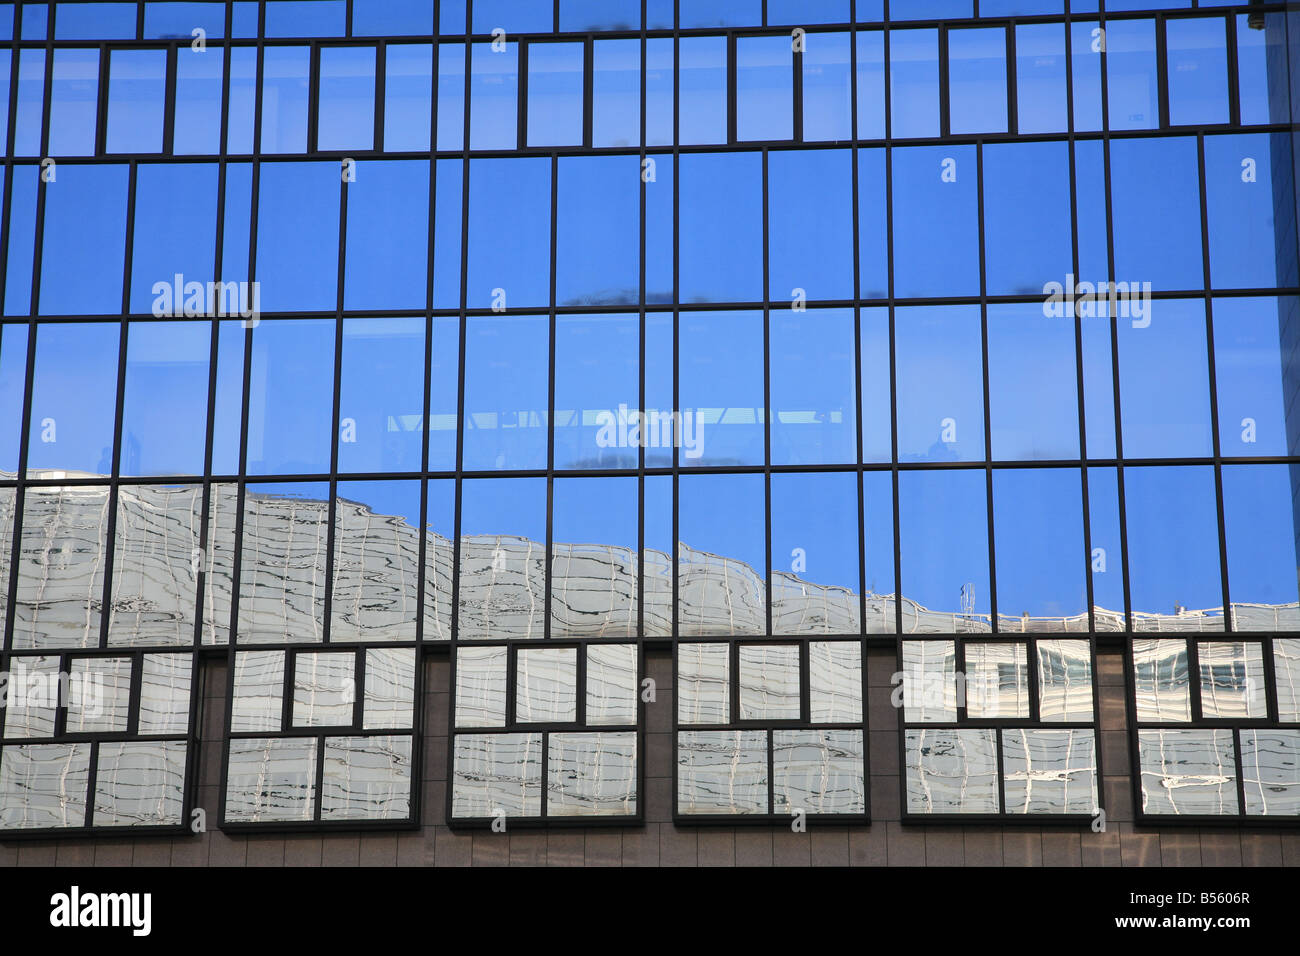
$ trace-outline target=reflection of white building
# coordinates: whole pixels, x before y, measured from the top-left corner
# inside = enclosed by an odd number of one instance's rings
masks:
[[[228,641],[238,489],[229,483],[212,486],[208,551],[201,553],[202,491],[201,486],[120,486],[109,624],[109,644],[183,646],[193,637],[198,569],[207,570],[202,615],[205,643]],[[102,615],[110,491],[103,486],[28,486],[20,553],[14,649],[95,647]],[[250,493],[245,502],[238,629],[245,642],[317,642],[323,638],[328,502]],[[339,498],[336,503],[335,575],[330,626],[334,641],[397,641],[414,639],[418,608],[419,532],[404,518],[376,514],[365,504]],[[543,636],[546,592],[544,543],[507,535],[474,535],[461,539],[460,626],[461,639]],[[553,546],[552,634],[586,638],[635,638],[638,558],[633,547],[562,542]],[[766,581],[744,561],[696,550],[685,543],[679,546],[679,633],[686,637],[766,634]],[[859,631],[860,600],[852,590],[803,580],[790,572],[775,571],[772,582],[773,632],[786,635],[846,634]],[[452,541],[431,530],[426,533],[425,638],[448,639],[451,631]],[[672,556],[650,549],[645,555],[642,632],[648,636],[671,634]],[[903,598],[903,633],[988,633],[990,616],[932,609]],[[1135,612],[1135,630],[1184,633],[1223,631],[1223,608],[1170,613]],[[1238,631],[1300,630],[1300,605],[1236,604],[1230,609]],[[1013,633],[1088,632],[1088,615],[1064,617],[999,616],[999,631]],[[892,633],[896,595],[866,594],[866,633]],[[13,532],[14,488],[0,488],[0,577],[6,580]],[[1123,613],[1096,607],[1097,631],[1122,631]],[[8,596],[0,588],[0,615]]]

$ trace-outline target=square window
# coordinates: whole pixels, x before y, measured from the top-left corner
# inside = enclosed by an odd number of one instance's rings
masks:
[[[520,722],[555,723],[570,723],[578,720],[577,703],[577,648],[528,648],[519,650],[516,674],[515,719]]]

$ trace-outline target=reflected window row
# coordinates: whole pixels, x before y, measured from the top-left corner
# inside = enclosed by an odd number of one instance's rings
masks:
[[[1165,637],[1133,640],[1131,653],[1138,724],[1180,724],[1216,720],[1249,721],[1270,720],[1287,724],[1300,724],[1300,639],[1284,638],[1226,641]]]
[[[1282,15],[1237,15],[1054,23],[840,32],[637,39],[513,40],[424,44],[264,46],[226,46],[88,49],[18,50],[14,155],[80,156],[121,153],[233,154],[388,150],[392,151],[463,150],[468,123],[469,149],[662,146],[754,142],[902,139],[967,134],[1084,132],[1114,130],[1289,122],[1283,105],[1268,96],[1269,59],[1286,43]],[[9,77],[11,51],[0,51],[0,76]],[[229,120],[221,143],[223,107]]]
[[[905,815],[915,818],[954,815],[1094,815],[1100,808],[1100,775],[1096,731],[1095,655],[1089,639],[1029,639],[1021,641],[959,640],[902,640],[893,702],[902,709]]]
[[[81,832],[94,828],[127,828],[176,831],[186,823],[186,811],[192,799],[187,783],[194,738],[196,661],[194,653],[137,653],[129,654],[7,654],[0,661],[0,832]]]

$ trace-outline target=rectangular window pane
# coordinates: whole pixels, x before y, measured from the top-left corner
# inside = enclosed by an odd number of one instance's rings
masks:
[[[527,125],[529,146],[582,145],[584,136],[585,43],[530,43],[528,47],[528,105]]]

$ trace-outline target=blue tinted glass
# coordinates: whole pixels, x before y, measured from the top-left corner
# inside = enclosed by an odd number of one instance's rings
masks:
[[[679,315],[679,388],[681,415],[677,431],[681,466],[762,465],[765,457],[764,440],[765,409],[763,359],[763,318],[761,312],[710,312]]]
[[[460,571],[463,580],[472,580],[469,575],[482,576],[497,587],[460,588],[457,616],[460,639],[543,637],[545,622],[545,547],[547,519],[547,483],[545,478],[470,479],[462,483],[460,525]]]
[[[1070,187],[1069,143],[1061,142],[1037,143],[988,144],[983,153],[986,273],[987,291],[991,294],[1039,294],[1049,282],[1064,283],[1072,267]]]
[[[465,63],[465,49],[463,44],[439,44],[438,49],[437,109],[436,145],[439,150],[462,149],[464,145]]]
[[[476,159],[470,163],[468,301],[471,308],[494,307],[498,310],[548,304],[550,296],[550,160],[545,158]],[[510,229],[502,230],[502,216],[509,214]]]
[[[182,164],[142,164],[137,167],[132,259],[131,312],[173,316],[209,314],[205,285],[214,277],[218,171],[216,164],[186,163]],[[176,198],[184,196],[188,212],[184,217],[176,215]],[[201,289],[185,287],[191,283],[201,283]]]
[[[24,315],[29,313],[31,304],[31,289],[34,260],[35,229],[39,168],[34,166],[14,166],[9,206],[9,245],[5,276],[4,312],[8,315]]]
[[[899,3],[891,6],[890,15],[892,20],[936,19],[959,17],[970,17],[972,13],[972,0],[908,0],[907,4]]]
[[[344,307],[348,309],[408,309],[424,307],[427,295],[429,216],[429,162],[408,160],[361,162],[355,166],[356,180],[347,185],[348,212]]]
[[[253,151],[255,129],[256,65],[257,49],[250,47],[237,47],[229,50],[230,68],[227,144],[227,152],[246,154]]]
[[[856,34],[857,114],[857,138],[862,139],[883,139],[886,135],[884,53],[884,31],[861,31]]]
[[[268,0],[265,4],[265,37],[313,37],[344,36],[346,31],[346,0]]]
[[[38,477],[43,470],[76,471],[105,476],[112,472],[112,450],[116,404],[120,326],[114,323],[37,325],[36,333],[36,357],[33,371],[27,466],[28,477]]]
[[[770,151],[768,158],[769,262],[769,298],[774,301],[837,300],[853,298],[852,156],[849,150]],[[819,212],[814,223],[806,205],[795,199],[812,183],[817,183]]]
[[[1012,469],[993,472],[994,533],[999,629],[1006,631],[1078,631],[1086,628],[1088,607],[1082,509],[1081,475],[1077,469]],[[1042,528],[1052,527],[1051,535],[1040,534]]]
[[[860,311],[860,336],[861,344],[860,367],[861,384],[862,456],[864,462],[888,462],[893,460],[893,418],[891,400],[891,352],[889,314],[888,308],[867,308]]]
[[[45,67],[45,50],[21,50],[19,54],[17,101],[14,117],[14,155],[35,155],[41,152]],[[24,11],[32,8],[24,6]]]
[[[1016,55],[1017,115],[1018,132],[1025,133],[1065,131],[1068,126],[1065,30],[1062,24],[1019,24],[1015,32]]]
[[[1107,235],[1107,180],[1105,166],[1104,142],[1097,140],[1081,140],[1075,143],[1075,173],[1077,222],[1076,226],[1079,262],[1079,276],[1095,283],[1109,281],[1109,245]]]
[[[893,633],[897,632],[894,564],[896,552],[893,516],[893,476],[888,472],[867,472],[862,475],[864,556],[864,572],[866,592],[866,607],[865,629],[867,633]]]
[[[202,474],[204,466],[210,353],[213,327],[207,322],[131,322],[127,342],[120,473],[127,476]]]
[[[647,253],[644,258],[645,278],[645,302],[650,303],[670,303],[674,301],[674,264],[671,256],[658,254],[659,250],[669,250],[673,248],[675,232],[674,160],[671,156],[648,157],[646,170],[645,201],[645,246]]]
[[[971,295],[979,293],[978,170],[975,146],[940,146],[897,149],[893,154],[894,293],[900,297]]]
[[[1103,459],[1116,457],[1112,334],[1108,309],[1103,309],[1080,318],[1083,359],[1083,381],[1087,452],[1090,458]]]
[[[173,151],[178,154],[214,154],[220,151],[223,59],[216,51],[197,51],[183,45],[177,49]]]
[[[891,120],[893,137],[937,136],[939,132],[939,78],[938,31],[931,29],[892,30],[889,34]]]
[[[264,153],[306,152],[307,144],[310,50],[306,47],[266,47],[263,54],[261,148]]]
[[[950,30],[947,35],[948,45],[950,132],[954,134],[1007,131],[1007,102],[1006,29],[992,28]]]
[[[433,4],[426,0],[353,0],[352,21],[352,36],[428,35],[433,33]]]
[[[467,0],[441,0],[438,7],[439,25],[439,32],[448,35],[456,35],[465,33],[467,25]]]
[[[696,0],[689,4],[679,4],[679,26],[685,28],[731,26],[757,26],[762,24],[762,0]]]
[[[614,147],[640,144],[641,137],[641,46],[639,40],[601,40],[593,42],[592,146],[597,147]]]
[[[1038,304],[988,306],[989,393],[992,454],[993,460],[1065,460],[1079,457],[1078,399],[1074,320],[1067,314],[1048,317]]]
[[[673,480],[671,476],[647,476],[643,483],[643,525],[644,537],[642,555],[643,585],[642,601],[643,613],[642,632],[647,635],[665,636],[672,633],[673,617],[674,546],[673,539]]]
[[[91,3],[58,3],[56,7],[55,40],[87,40],[135,39],[136,35],[136,2],[95,2]]]
[[[771,486],[772,548],[772,602],[773,634],[855,633],[859,632],[860,555],[857,476],[849,473],[773,475]],[[810,613],[810,605],[824,610],[822,614]],[[819,502],[817,508],[809,509],[809,501]]]
[[[1034,15],[1043,14],[1061,14],[1064,10],[1064,0],[980,0],[980,17]],[[1075,3],[1075,6],[1085,10],[1086,5]]]
[[[429,150],[430,144],[433,46],[426,44],[393,44],[386,47],[385,58],[384,107],[384,149],[392,151],[414,150],[419,151]]]
[[[564,157],[558,163],[556,302],[561,305],[636,304],[639,293],[639,194],[640,185],[638,156]]]
[[[850,21],[850,0],[767,0],[766,7],[767,21],[769,25],[792,25],[818,23],[846,23]],[[859,16],[864,11],[858,10]]]
[[[1296,524],[1295,504],[1298,488],[1295,467],[1286,465],[1236,465],[1223,468],[1224,514],[1229,585],[1234,614],[1234,630],[1284,630],[1300,595],[1297,582]]]
[[[1293,298],[1233,298],[1218,298],[1213,301],[1215,381],[1217,394],[1221,453],[1226,457],[1290,455],[1300,442],[1296,426],[1289,423],[1284,396],[1288,379],[1294,375],[1290,355],[1295,343],[1291,331],[1300,312],[1300,302]]]
[[[680,298],[683,302],[732,302],[759,301],[763,298],[762,243],[762,155],[752,153],[694,154],[680,156],[679,226]]]
[[[946,633],[989,629],[990,597],[986,474],[983,470],[906,471],[899,474],[899,529],[901,572],[899,587],[904,600],[903,627],[907,633]]]
[[[260,283],[262,309],[269,311],[335,310],[337,303],[340,171],[335,162],[263,163],[260,168],[256,280]]]
[[[248,163],[228,163],[226,169],[225,200],[225,213],[223,225],[222,278],[224,282],[247,281],[249,277],[252,203],[252,166]]]
[[[676,71],[674,67],[674,41],[670,38],[654,38],[646,40],[645,87],[645,145],[671,145],[674,141],[674,104]],[[682,96],[686,97],[686,89],[683,85]],[[689,118],[684,107],[683,116]],[[696,42],[688,39],[687,44]]]
[[[370,149],[374,146],[375,65],[376,51],[371,47],[325,47],[320,50],[320,79],[317,139],[319,150]]]
[[[1151,129],[1159,126],[1158,87],[1156,57],[1155,24],[1150,20],[1114,20],[1107,23],[1105,36],[1108,94],[1108,119],[1110,129]]]
[[[108,152],[161,152],[163,145],[163,122],[166,96],[167,62],[166,52],[161,50],[113,50],[110,56],[109,94],[106,148]]]
[[[850,309],[818,310],[807,312],[782,311],[770,313],[770,391],[772,407],[771,459],[773,464],[834,464],[855,462],[857,433],[853,314]]]
[[[344,320],[343,327],[339,410],[338,469],[343,472],[417,471],[421,469],[424,365],[424,320],[419,318],[368,318]]]
[[[739,140],[770,140],[791,138],[793,126],[793,57],[791,40],[784,36],[770,37],[741,37],[736,40],[736,76],[737,96],[736,135]]]
[[[675,433],[671,430],[671,413],[677,406],[675,398],[674,315],[670,313],[647,313],[644,318],[644,378],[643,405],[645,410],[657,412],[657,440],[649,428],[645,431],[642,443],[647,467],[671,467],[674,462]],[[665,413],[670,417],[665,427]]]
[[[225,3],[208,0],[199,0],[199,2],[146,2],[144,13],[144,39],[193,39],[195,29],[203,29],[208,40],[223,38],[225,31]],[[189,48],[182,45],[177,49],[182,52]]]
[[[1227,55],[1225,20],[1220,17],[1205,18],[1179,18],[1166,20],[1166,42],[1168,62],[1170,124],[1177,125],[1225,123],[1229,120]]]
[[[585,43],[533,43],[528,46],[527,118],[528,146],[583,145],[584,135]]]
[[[1074,22],[1070,27],[1070,39],[1072,59],[1071,72],[1072,76],[1074,125],[1076,131],[1100,130],[1102,126],[1101,82],[1102,47],[1103,43],[1100,25],[1095,21]]]
[[[858,153],[858,197],[859,207],[858,230],[859,252],[859,295],[865,299],[883,299],[889,295],[889,252],[888,203],[886,168],[886,149],[860,149]]]
[[[1211,456],[1212,448],[1204,303],[1200,301],[1164,300],[1152,302],[1149,325],[1140,320],[1118,322],[1121,412],[1124,455],[1129,458],[1184,457]]]
[[[435,202],[433,302],[435,308],[460,308],[462,293],[461,270],[463,176],[465,165],[461,160],[439,160],[436,164],[436,195]]]
[[[465,371],[465,421],[463,467],[467,471],[541,469],[547,467],[548,384],[549,329],[546,317],[475,317],[467,320]]]
[[[679,41],[678,79],[680,106],[678,141],[682,144],[722,143],[727,141],[728,94],[727,73],[727,41],[725,37],[686,37]],[[664,97],[662,81],[656,82],[649,74],[652,64],[656,71],[669,68],[671,53],[670,48],[666,58],[661,51],[658,58],[647,62],[647,91],[655,90],[659,97]],[[671,100],[670,87],[666,92]]]
[[[20,435],[26,375],[26,359],[28,347],[28,330],[26,325],[0,325],[0,417],[5,423],[0,430],[0,473],[7,477],[17,476],[20,445]]]
[[[59,49],[54,51],[51,85],[49,152],[53,155],[92,155],[96,152],[95,137],[97,123],[99,56],[96,50]],[[120,95],[121,87],[116,85],[112,91]]]
[[[559,0],[559,27],[561,31],[612,30],[638,30],[641,24],[641,0]]]
[[[1111,140],[1112,204],[1116,281],[1151,282],[1154,290],[1197,289],[1204,287],[1199,203],[1194,199],[1200,194],[1196,141],[1190,137]]]
[[[518,139],[518,43],[499,44],[499,49],[488,43],[472,44],[470,90],[470,148],[475,149],[515,149]]]
[[[679,633],[683,636],[729,635],[737,633],[756,634],[766,633],[766,587],[767,567],[764,530],[765,496],[763,475],[692,475],[680,477],[678,493],[679,548],[678,563],[678,607]],[[722,580],[728,581],[725,589],[717,585]]]
[[[1284,134],[1260,133],[1205,137],[1204,146],[1211,285],[1216,288],[1265,288],[1296,285],[1295,231],[1279,227],[1275,219],[1275,208],[1294,209],[1293,170],[1289,137]]]
[[[232,4],[232,25],[231,36],[237,38],[256,38],[258,33],[259,4],[253,0],[235,0]]]
[[[48,23],[49,5],[41,3],[22,3],[19,9],[21,19],[20,36],[21,40],[30,40],[45,39]]]
[[[985,456],[981,313],[976,305],[941,307],[908,307],[895,310],[898,451],[900,461],[938,461],[983,460]]]
[[[238,473],[241,445],[241,415],[243,403],[244,358],[247,332],[243,321],[227,320],[219,323],[215,402],[213,422],[213,440],[212,475],[233,475]]]
[[[247,441],[248,474],[316,474],[330,471],[335,324],[333,319],[294,320],[262,320],[253,330],[251,361],[254,371],[249,386]]]
[[[637,316],[601,316],[569,315],[556,318],[555,445],[555,467],[559,469],[612,467],[637,468],[642,435],[650,433],[641,429],[639,385],[639,326]]]
[[[117,313],[121,310],[125,241],[128,170],[125,165],[63,165],[58,171],[57,188],[46,190],[40,294],[40,311],[44,314],[94,314]],[[86,216],[88,208],[96,210],[95,216]]]
[[[453,471],[456,467],[456,442],[459,400],[460,326],[457,318],[439,317],[432,320],[431,366],[429,380],[429,435],[428,469],[432,471]]]
[[[473,33],[478,34],[488,34],[497,28],[505,29],[507,33],[550,32],[554,29],[554,8],[552,3],[533,0],[476,0],[473,5]]]
[[[1264,14],[1237,14],[1236,30],[1237,40],[1238,92],[1242,125],[1289,121],[1287,97],[1269,96],[1270,80],[1270,62],[1275,63],[1285,59],[1286,34],[1281,14],[1272,13]],[[1251,25],[1258,22],[1258,27]]]
[[[1090,564],[1094,607],[1096,612],[1095,625],[1098,631],[1124,630],[1125,626],[1124,555],[1121,538],[1117,471],[1113,468],[1094,467],[1087,470],[1089,509]]]
[[[1194,624],[1180,620],[1179,625],[1211,630],[1222,627],[1222,592],[1213,467],[1207,466],[1133,467],[1124,469],[1129,580],[1135,630],[1165,630],[1175,623],[1162,618],[1191,614],[1200,619]]]

